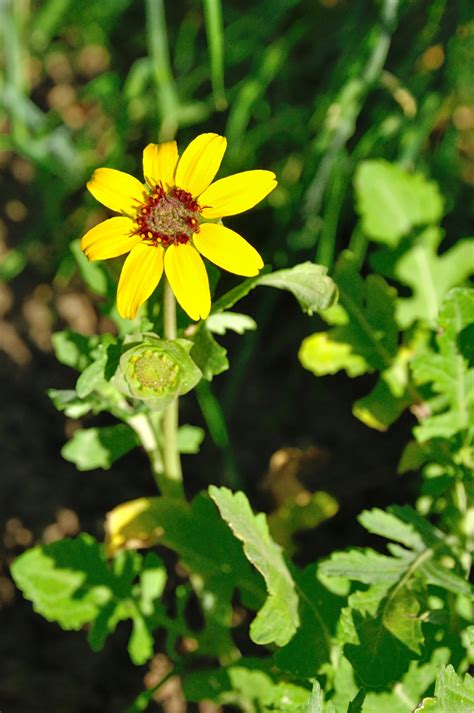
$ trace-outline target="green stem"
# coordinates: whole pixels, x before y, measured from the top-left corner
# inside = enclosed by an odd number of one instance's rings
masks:
[[[179,399],[177,398],[165,409],[162,422],[163,438],[162,454],[165,476],[170,484],[172,484],[172,491],[176,494],[183,495],[182,476],[182,472],[177,440],[177,436],[179,416]],[[167,280],[164,287],[163,309],[164,335],[165,339],[174,340],[177,335],[176,306],[175,297]]]
[[[151,470],[157,486],[160,492],[165,493],[167,488],[167,484],[163,472],[163,461],[159,442],[154,425],[151,418],[143,413],[139,413],[130,417],[127,421],[128,425],[134,430],[140,440],[141,444],[149,458]]]
[[[133,703],[127,709],[125,713],[141,713],[147,709],[152,701],[155,694],[170,678],[177,674],[176,669],[172,669],[155,685],[139,694]]]
[[[237,464],[230,439],[223,410],[217,398],[212,391],[209,382],[202,380],[198,385],[196,389],[196,396],[211,437],[214,443],[222,452],[224,463],[224,474],[223,479],[225,484],[235,489],[243,489],[243,482],[240,476]]]

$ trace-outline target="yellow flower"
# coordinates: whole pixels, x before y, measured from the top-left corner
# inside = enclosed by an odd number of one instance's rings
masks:
[[[276,185],[275,174],[265,170],[246,171],[212,182],[220,166],[226,147],[226,138],[213,133],[205,133],[194,139],[179,159],[176,141],[147,145],[143,153],[143,169],[146,185],[126,173],[108,168],[98,168],[86,186],[94,197],[108,208],[121,214],[99,224],[87,232],[81,240],[81,248],[90,260],[106,259],[129,253],[123,265],[117,292],[117,308],[122,317],[133,319],[139,308],[150,296],[157,286],[164,271],[178,302],[192,319],[206,318],[210,312],[211,300],[207,273],[201,255],[227,271],[244,276],[255,276],[264,265],[257,251],[237,233],[217,222],[220,218],[240,213],[254,206],[270,193]]]

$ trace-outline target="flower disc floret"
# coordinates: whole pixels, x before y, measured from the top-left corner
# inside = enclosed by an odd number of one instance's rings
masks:
[[[171,245],[185,244],[190,241],[194,233],[199,231],[199,224],[200,206],[187,191],[174,187],[167,193],[160,183],[154,187],[144,203],[138,207],[135,219],[137,225],[136,234],[146,243],[156,247],[161,246],[165,249]]]

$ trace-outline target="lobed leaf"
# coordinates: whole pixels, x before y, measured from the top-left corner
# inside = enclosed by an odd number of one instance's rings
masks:
[[[417,226],[436,223],[441,219],[443,212],[443,201],[437,185],[427,179],[420,173],[409,173],[400,167],[381,159],[362,161],[357,168],[354,180],[358,211],[362,219],[362,227],[367,237],[394,247],[401,238]]]
[[[212,486],[208,489],[210,496],[217,506],[223,519],[227,522],[236,538],[242,541],[246,557],[264,577],[268,593],[268,598],[252,623],[250,631],[252,640],[262,645],[274,642],[279,646],[286,645],[296,631],[299,624],[298,603],[294,582],[284,560],[280,547],[271,539],[264,514],[254,515],[246,497],[242,492],[233,494],[229,489]]]
[[[12,576],[26,598],[32,601],[35,611],[50,621],[55,621],[64,629],[79,629],[86,624],[91,624],[88,641],[94,650],[102,648],[108,635],[113,632],[119,621],[132,618],[133,624],[132,634],[129,641],[129,651],[132,661],[140,665],[153,656],[152,625],[147,617],[154,599],[161,596],[166,578],[166,572],[160,560],[156,557],[146,559],[143,566],[149,580],[144,587],[143,575],[140,586],[133,585],[142,564],[142,557],[130,551],[117,555],[109,566],[104,549],[92,536],[81,534],[78,538],[61,540],[48,545],[34,547],[16,559],[11,568]]]
[[[439,330],[436,340],[438,348],[438,353],[430,352],[416,356],[412,362],[413,377],[418,384],[430,383],[433,391],[445,397],[440,406],[432,402],[434,414],[425,419],[413,430],[418,441],[425,441],[435,438],[451,438],[456,432],[471,431],[474,427],[474,368],[470,367],[469,355],[462,352],[461,334],[474,323],[474,289],[462,288],[455,288],[446,297],[439,315]]]
[[[98,468],[109,469],[114,462],[137,446],[139,441],[137,436],[130,426],[123,423],[108,427],[97,427],[86,429],[78,429],[61,450],[62,457],[75,464],[79,471],[92,470]]]

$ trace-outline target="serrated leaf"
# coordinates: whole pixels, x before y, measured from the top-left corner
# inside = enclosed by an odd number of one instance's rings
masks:
[[[409,558],[408,562],[383,555],[369,549],[363,550],[354,549],[344,552],[334,552],[328,560],[322,562],[320,566],[321,572],[326,576],[344,577],[367,584],[373,584],[386,582],[390,583],[396,581],[406,569],[413,558]]]
[[[371,510],[364,510],[357,518],[366,530],[372,533],[400,543],[416,551],[421,551],[424,547],[424,542],[422,537],[413,524],[405,521],[391,512],[388,512],[378,508],[374,508]],[[408,520],[416,513],[410,509],[406,509],[398,513],[404,512]],[[434,529],[431,542],[436,540],[438,533]]]
[[[353,666],[364,685],[370,688],[392,685],[408,670],[411,659],[421,654],[423,639],[420,614],[426,608],[425,595],[427,584],[433,584],[447,590],[473,598],[471,585],[446,567],[442,559],[456,561],[446,542],[444,534],[411,508],[395,506],[388,513],[378,509],[363,512],[359,519],[370,532],[395,540],[396,544],[387,545],[393,557],[388,557],[369,550],[361,551],[337,552],[319,566],[325,576],[342,576],[371,585],[368,590],[355,592],[349,598],[349,607],[342,612],[340,638],[344,645],[344,653]]]
[[[434,698],[426,699],[416,708],[416,711],[426,711],[430,713],[472,713],[474,710],[474,678],[466,673],[463,678],[457,674],[452,666],[442,667],[437,677]]]
[[[417,226],[437,223],[443,215],[443,201],[436,183],[427,180],[421,173],[411,174],[399,167],[380,159],[361,162],[357,168],[354,180],[358,211],[362,219],[362,227],[365,234],[373,240],[395,246],[403,236]]]
[[[217,342],[203,321],[198,328],[193,340],[193,344],[190,355],[195,363],[201,371],[203,376],[206,380],[211,381],[215,375],[218,375],[229,368],[229,363],[227,357],[227,350]]]
[[[430,383],[433,391],[444,396],[444,405],[433,407],[438,413],[426,418],[413,430],[417,440],[422,442],[434,438],[450,438],[457,432],[474,429],[474,368],[470,368],[468,361],[461,351],[459,345],[459,336],[465,328],[474,323],[474,289],[455,288],[447,295],[439,315],[439,330],[436,340],[439,352],[419,355],[412,360],[412,368],[415,381],[419,384]]]
[[[237,539],[242,541],[247,558],[264,577],[268,593],[268,598],[252,623],[250,631],[252,640],[263,645],[274,642],[279,646],[285,646],[294,634],[299,624],[298,605],[298,598],[295,592],[295,586],[282,555],[281,549],[270,537],[266,520],[264,514],[254,515],[245,494],[239,492],[234,494],[229,489],[212,486],[208,489],[210,496],[216,504],[223,518],[228,524]]]
[[[75,464],[78,470],[85,471],[98,468],[109,469],[114,462],[137,446],[139,442],[135,433],[127,424],[119,424],[109,427],[100,427],[85,429],[78,429],[61,450],[62,457]]]

